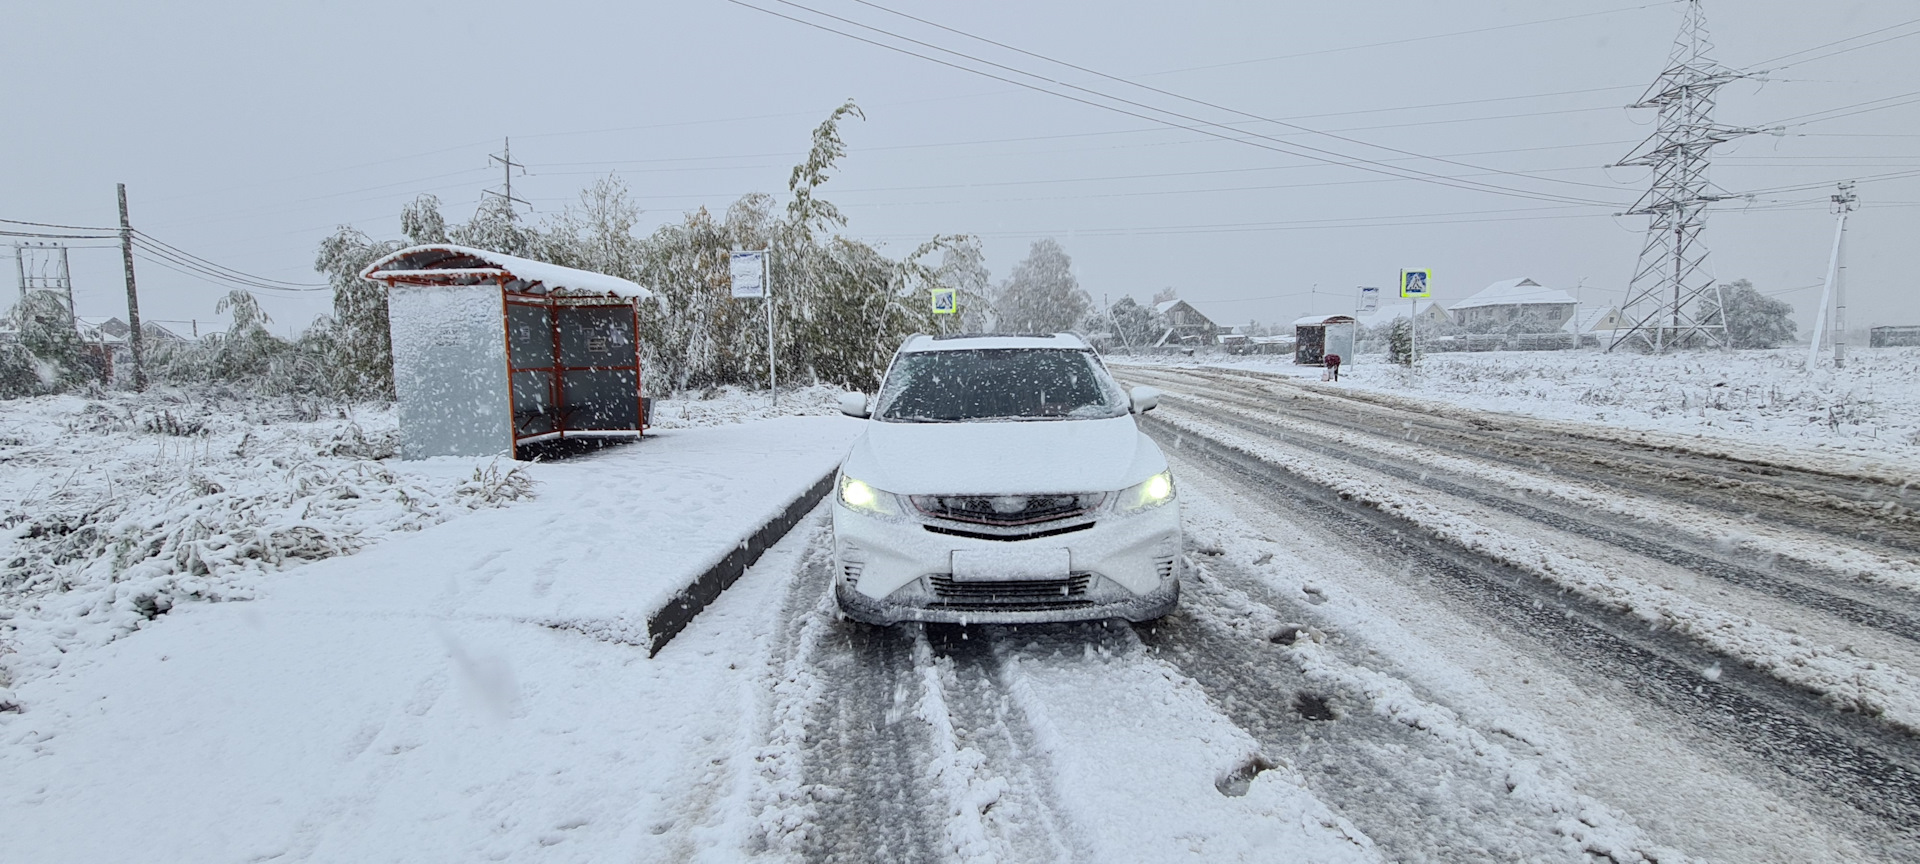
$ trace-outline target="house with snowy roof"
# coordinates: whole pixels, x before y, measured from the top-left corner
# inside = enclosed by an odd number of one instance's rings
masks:
[[[1503,329],[1519,325],[1527,332],[1552,332],[1561,330],[1573,316],[1578,306],[1576,298],[1566,292],[1546,287],[1529,278],[1517,278],[1495,282],[1473,295],[1454,304],[1451,309],[1455,322],[1471,330]]]
[[[1155,313],[1163,319],[1167,329],[1156,342],[1156,346],[1171,345],[1214,345],[1216,334],[1221,330],[1211,320],[1184,300],[1172,299],[1156,304],[1153,308]]]
[[[1565,332],[1581,335],[1600,332],[1609,332],[1624,326],[1625,322],[1617,307],[1586,307],[1578,309],[1561,329]]]

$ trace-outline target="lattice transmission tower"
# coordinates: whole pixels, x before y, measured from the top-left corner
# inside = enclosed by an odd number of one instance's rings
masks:
[[[1650,167],[1653,171],[1652,186],[1626,214],[1651,217],[1645,241],[1622,311],[1623,327],[1616,330],[1609,351],[1625,344],[1657,352],[1686,347],[1727,347],[1727,334],[1718,284],[1706,267],[1708,251],[1701,237],[1708,204],[1736,196],[1713,187],[1708,177],[1710,153],[1714,146],[1757,131],[1714,123],[1715,90],[1746,75],[1722,66],[1712,59],[1701,0],[1690,0],[1666,69],[1633,108],[1658,108],[1658,130],[1617,165]]]

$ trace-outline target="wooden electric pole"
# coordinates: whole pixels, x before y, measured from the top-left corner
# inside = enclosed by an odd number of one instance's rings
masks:
[[[128,306],[129,344],[134,373],[134,386],[136,391],[144,391],[146,384],[142,358],[143,350],[143,338],[138,306],[132,245],[132,230],[130,225],[125,184],[117,184],[120,224],[120,236],[124,264]]]

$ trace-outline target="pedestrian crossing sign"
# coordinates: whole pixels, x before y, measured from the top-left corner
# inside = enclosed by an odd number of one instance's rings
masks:
[[[1430,296],[1431,269],[1402,269],[1400,273],[1400,289],[1399,296],[1404,299],[1409,298],[1426,298]]]
[[[957,304],[956,289],[944,288],[942,289],[930,289],[931,297],[931,311],[935,314],[953,314],[957,312]]]

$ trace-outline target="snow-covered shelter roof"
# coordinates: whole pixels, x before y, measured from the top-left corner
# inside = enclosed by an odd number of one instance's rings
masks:
[[[1328,315],[1322,314],[1303,317],[1294,321],[1292,326],[1297,327],[1305,326],[1309,327],[1324,326],[1329,324],[1348,323],[1353,323],[1357,320],[1351,314],[1334,314]]]
[[[1545,287],[1530,278],[1519,278],[1496,282],[1468,298],[1452,305],[1453,310],[1491,306],[1552,304],[1574,304],[1578,301],[1566,292]]]
[[[402,249],[380,259],[362,270],[362,278],[383,282],[422,285],[469,285],[496,281],[506,290],[524,293],[579,293],[641,298],[653,297],[652,292],[626,279],[453,244],[427,244]]]
[[[1178,299],[1172,299],[1155,304],[1153,308],[1156,313],[1164,314],[1175,306],[1183,302]]]

